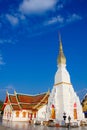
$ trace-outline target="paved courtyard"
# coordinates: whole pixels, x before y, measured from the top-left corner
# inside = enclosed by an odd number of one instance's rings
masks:
[[[9,122],[6,121],[4,122],[2,122],[0,126],[0,130],[87,130],[87,127],[83,127],[73,128],[68,129],[68,128],[54,127],[50,127],[38,125],[30,125],[29,123],[25,122],[11,122],[7,121]]]

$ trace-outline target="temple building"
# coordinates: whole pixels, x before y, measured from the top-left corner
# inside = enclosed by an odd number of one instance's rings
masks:
[[[10,94],[7,92],[5,101],[2,109],[4,110],[3,116],[3,120],[16,121],[28,121],[34,119],[39,118],[39,120],[43,120],[44,119],[45,121],[46,110],[47,102],[48,104],[49,90],[48,92],[36,95],[29,95],[23,94],[19,94],[15,92],[13,93],[15,94]]]
[[[76,92],[75,92],[71,82],[69,73],[66,68],[66,58],[64,54],[63,49],[61,37],[59,39],[60,45],[59,50],[59,54],[57,59],[57,63],[58,69],[55,75],[54,84],[53,88],[50,94],[48,101],[48,118],[52,118],[56,120],[59,120],[60,122],[64,120],[64,118],[62,117],[66,116],[66,122],[68,122],[70,116],[71,122],[74,122],[78,120],[82,120],[84,118],[84,114],[83,113],[82,108],[79,97],[77,96]],[[52,109],[53,106],[55,113],[54,111],[55,116],[53,116]]]
[[[19,121],[28,121],[31,119],[43,121],[44,120],[54,120],[60,122],[61,122],[65,119],[62,117],[66,116],[65,120],[67,124],[69,118],[70,116],[71,122],[80,121],[84,119],[84,115],[83,113],[81,104],[79,98],[74,90],[74,89],[71,82],[69,73],[66,68],[66,58],[64,54],[63,49],[61,37],[59,39],[59,44],[60,44],[59,48],[59,52],[57,60],[57,63],[58,69],[55,75],[54,82],[54,84],[51,92],[48,91],[48,92],[41,94],[30,96],[32,95],[20,94],[16,93],[15,91],[13,95],[7,93],[5,101],[3,107],[4,112],[3,117],[4,120]]]
[[[82,105],[83,111],[86,119],[87,117],[87,94],[86,94],[83,99],[81,103]]]

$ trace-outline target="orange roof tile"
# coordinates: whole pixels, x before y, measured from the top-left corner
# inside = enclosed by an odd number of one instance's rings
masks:
[[[49,95],[49,93],[47,93],[31,96],[31,95],[17,94],[17,93],[14,95],[9,95],[9,93],[6,97],[6,99],[4,103],[3,108],[4,110],[5,105],[9,102],[12,106],[13,110],[18,110],[22,109],[31,110],[36,110],[40,108],[42,106],[46,104],[47,104]]]
[[[38,109],[42,107],[44,105],[48,103],[48,100],[49,94],[50,93],[46,94],[42,100],[39,101],[41,102],[39,102],[35,105],[34,109]]]
[[[43,94],[33,96],[27,95],[17,94],[18,101],[22,103],[37,103],[41,101],[47,93]]]
[[[15,95],[9,95],[9,97],[10,103],[14,103],[17,104],[17,100]]]
[[[21,108],[24,109],[32,110],[35,105],[33,104],[20,104]]]
[[[21,107],[21,109],[33,109],[31,110],[35,109],[38,109],[42,106],[46,104],[47,104],[48,100],[49,94],[46,93],[42,94],[33,96],[23,95],[17,95],[19,103]]]
[[[13,110],[20,110],[20,109],[19,105],[12,105]]]

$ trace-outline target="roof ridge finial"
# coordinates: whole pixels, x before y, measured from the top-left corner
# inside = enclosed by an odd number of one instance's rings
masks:
[[[17,93],[15,89],[14,91],[14,95],[18,94]]]
[[[8,90],[6,90],[6,94],[9,95]]]

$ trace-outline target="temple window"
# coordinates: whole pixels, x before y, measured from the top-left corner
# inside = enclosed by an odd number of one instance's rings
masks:
[[[24,118],[26,117],[26,112],[24,112],[22,113]]]
[[[19,117],[19,111],[16,111],[16,117]]]

